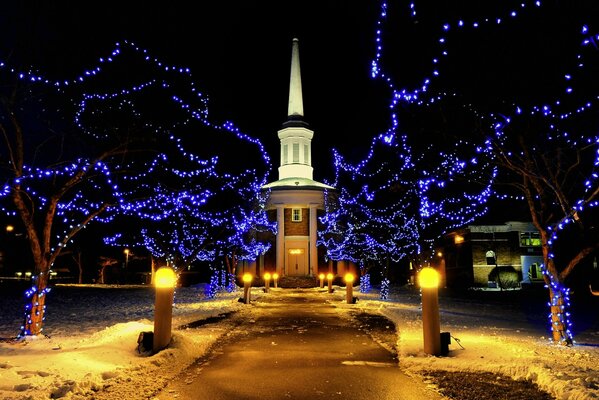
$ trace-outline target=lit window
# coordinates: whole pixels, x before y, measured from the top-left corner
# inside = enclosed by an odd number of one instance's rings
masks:
[[[292,209],[292,221],[295,222],[301,222],[302,220],[302,213],[300,208],[296,208]]]
[[[282,154],[283,164],[287,164],[288,162],[288,145],[284,144],[286,145],[283,145]]]
[[[293,163],[299,163],[299,143],[293,143],[292,147],[293,153]]]
[[[541,246],[541,242],[540,235],[538,232],[521,232],[520,235],[520,246],[525,247],[539,247]]]

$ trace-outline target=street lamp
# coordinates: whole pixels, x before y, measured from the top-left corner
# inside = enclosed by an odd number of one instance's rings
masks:
[[[421,268],[419,275],[419,282],[422,294],[422,316],[423,330],[424,352],[436,356],[441,355],[441,346],[440,323],[438,296],[439,274],[436,270],[430,267]]]
[[[277,288],[279,275],[276,272],[272,275],[274,283],[274,287]]]
[[[124,248],[124,253],[126,257],[125,264],[125,269],[127,269],[128,265],[128,259],[129,257],[130,251],[127,247],[125,250]]]
[[[324,273],[320,273],[319,276],[320,284],[320,288],[323,288],[324,286],[324,281],[325,275]]]
[[[327,277],[328,283],[328,293],[332,293],[333,292],[332,285],[333,277],[334,277],[332,273],[328,273],[326,277]]]
[[[250,301],[250,288],[251,286],[252,276],[250,273],[246,273],[243,275],[244,289],[244,303],[249,305]]]
[[[176,284],[177,278],[175,271],[168,267],[162,267],[157,270],[155,276],[155,285],[156,289],[155,300],[154,323],[153,346],[153,352],[155,353],[166,347],[170,343],[172,335],[172,307],[174,295],[174,288]]]
[[[354,275],[350,273],[347,273],[344,278],[344,279],[346,283],[346,300],[347,304],[352,304],[353,302],[353,289]]]
[[[271,274],[268,272],[267,271],[264,275],[265,285],[265,292],[267,293],[269,292],[270,284]]]

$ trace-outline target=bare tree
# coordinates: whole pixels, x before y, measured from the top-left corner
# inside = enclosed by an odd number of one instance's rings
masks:
[[[551,310],[551,321],[552,337],[554,342],[568,345],[572,344],[572,334],[569,330],[567,306],[568,280],[577,266],[590,255],[599,249],[599,242],[596,232],[596,212],[592,207],[599,195],[599,184],[594,177],[598,145],[597,138],[586,139],[582,137],[572,139],[558,128],[553,120],[548,122],[542,117],[520,117],[498,131],[494,145],[497,163],[501,170],[498,182],[516,189],[526,203],[532,222],[540,234],[540,241],[544,263],[544,279],[549,291]]]

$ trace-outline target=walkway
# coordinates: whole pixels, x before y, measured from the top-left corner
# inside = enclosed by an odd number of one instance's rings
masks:
[[[324,291],[322,297],[308,296],[300,289],[278,289],[262,296],[247,307],[251,309],[233,317],[238,319],[239,325],[204,358],[188,368],[180,377],[165,388],[155,399],[162,400],[182,399],[209,400],[236,400],[327,399],[331,398],[348,400],[355,399],[430,400],[443,399],[437,393],[427,388],[424,383],[401,372],[394,351],[369,335],[345,309],[336,307],[327,300],[331,297]]]

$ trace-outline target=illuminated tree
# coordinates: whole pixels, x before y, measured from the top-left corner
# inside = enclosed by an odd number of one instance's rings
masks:
[[[0,120],[4,143],[1,156],[4,187],[0,194],[6,214],[18,216],[24,225],[34,261],[35,272],[32,287],[26,292],[27,302],[25,320],[19,337],[42,333],[49,273],[55,260],[81,229],[93,221],[112,222],[116,215],[146,214],[158,222],[166,222],[168,215],[175,217],[205,201],[225,185],[241,183],[237,177],[243,175],[248,186],[254,188],[263,184],[269,167],[269,161],[258,141],[242,133],[230,122],[215,124],[207,119],[207,98],[196,89],[188,69],[174,66],[166,66],[132,43],[117,46],[109,57],[101,58],[98,66],[85,71],[74,79],[54,81],[30,70],[25,72],[0,64],[6,82],[17,81],[13,91],[3,93]],[[215,168],[219,163],[216,146],[198,146],[205,154],[188,152],[182,142],[199,142],[191,130],[199,134],[213,134],[201,137],[200,143],[224,136],[220,141],[231,146],[231,140],[247,143],[256,150],[265,169],[253,171],[245,163],[243,172],[221,169],[222,177],[216,176]],[[191,240],[190,249],[203,239],[203,231],[196,237],[186,237],[182,232],[178,239],[184,242]],[[211,224],[214,220],[200,218],[189,222],[188,233],[199,224]],[[239,157],[242,153],[228,152],[233,157]],[[124,63],[114,63],[127,57]],[[210,210],[218,218],[218,211]],[[188,186],[181,184],[188,179]]]
[[[429,109],[454,98],[479,121],[479,127],[464,128],[464,135],[477,151],[466,157],[454,157],[450,151],[441,156],[444,172],[451,175],[463,165],[482,163],[479,155],[484,154],[485,164],[477,177],[468,177],[486,186],[490,181],[497,192],[483,190],[476,198],[484,200],[489,198],[524,201],[541,236],[546,280],[550,298],[552,339],[555,343],[572,344],[567,308],[568,289],[564,285],[576,266],[598,248],[595,225],[598,190],[598,126],[592,110],[597,106],[597,32],[590,30],[591,16],[596,15],[596,2],[586,1],[546,5],[537,0],[510,4],[485,5],[484,10],[475,5],[463,4],[420,9],[416,3],[390,10],[386,2],[381,2],[381,17],[377,23],[375,59],[372,63],[372,76],[388,83],[391,92],[390,107],[395,112],[402,103]],[[428,210],[438,210],[435,206],[428,206],[428,188],[438,186],[438,174],[433,172],[428,180],[420,179],[421,216],[428,216]],[[427,46],[413,54],[411,35],[418,35]],[[394,46],[393,58],[383,51],[383,39]],[[462,214],[459,210],[453,215],[442,213],[449,222]],[[401,86],[396,85],[389,72],[403,80]],[[407,23],[396,23],[399,17],[412,21]],[[507,187],[515,188],[518,192],[502,192]],[[456,226],[467,221],[460,216]],[[430,157],[439,152],[424,151]],[[404,121],[394,113],[393,120]],[[483,132],[477,141],[475,133]],[[570,70],[564,60],[570,60]]]

